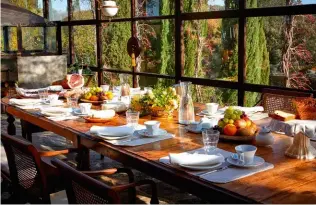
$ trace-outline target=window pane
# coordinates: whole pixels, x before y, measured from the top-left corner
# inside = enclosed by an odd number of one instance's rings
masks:
[[[174,14],[174,0],[145,0],[143,1],[136,1],[136,16],[157,16],[170,15]]]
[[[128,40],[131,36],[131,22],[125,22],[123,23],[113,23],[103,24],[102,39],[103,47],[102,45],[103,50],[102,57],[104,64],[104,68],[107,69],[125,70],[130,71],[132,70],[131,58],[128,54],[127,49],[127,44]]]
[[[63,26],[61,27],[61,31],[62,47],[62,52],[63,54],[67,54],[67,61],[69,65],[70,63],[69,42],[69,31],[68,26]]]
[[[231,10],[238,9],[238,0],[210,0],[196,1],[186,0],[182,0],[183,2],[183,12],[201,12],[214,11],[227,10]]]
[[[117,6],[119,7],[118,12],[115,16],[111,17],[112,18],[131,18],[131,0],[119,0],[121,1],[116,1]],[[103,19],[107,19],[110,17],[108,17],[104,14],[106,13],[101,11],[101,18]]]
[[[221,105],[237,105],[238,103],[237,98],[238,100],[237,94],[237,90],[228,89],[222,88],[217,88],[208,86],[196,85],[191,85],[191,90],[192,98],[194,102],[206,103],[211,102],[216,102],[220,104]]]
[[[248,83],[294,88],[304,90],[315,89],[316,48],[316,38],[315,34],[316,28],[316,15],[298,15],[300,16],[284,17],[265,17],[247,18],[247,42],[246,46],[247,50],[246,81]]]
[[[44,50],[44,41],[43,28],[41,27],[23,27],[22,30],[22,43],[23,49],[28,50]]]
[[[174,20],[155,20],[151,21],[136,21],[137,33],[137,37],[140,41],[141,46],[142,50],[141,54],[137,60],[138,64],[136,69],[137,71],[155,73],[173,75],[175,74],[175,58],[174,53],[175,53],[174,30]]]
[[[116,86],[120,85],[120,77],[118,76],[122,75],[126,75],[127,76],[129,85],[132,87],[133,83],[132,78],[133,80],[132,75],[127,74],[123,74],[108,72],[104,71],[103,74],[103,82],[104,84],[108,84],[112,86]]]
[[[75,62],[86,65],[96,66],[96,31],[95,26],[91,26],[89,25],[87,26],[75,26],[73,27],[74,35],[74,44]]]
[[[10,27],[8,28],[9,30],[9,49],[10,51],[14,51],[18,50],[17,35],[17,28],[15,27]]]
[[[271,7],[286,6],[303,5],[312,4],[316,4],[316,0],[294,0],[290,1],[286,0],[271,0],[259,1],[247,0],[247,7],[249,8],[266,7]]]
[[[184,21],[184,75],[190,77],[213,79],[232,81],[238,81],[238,19],[210,19],[208,20],[204,20]]]
[[[47,27],[47,38],[46,36],[47,42],[47,51],[50,52],[56,52],[57,50],[56,33],[56,27]]]
[[[145,76],[136,76],[138,77],[139,87],[147,87],[164,86],[171,86],[175,84],[175,80],[173,79],[169,79],[153,77]]]
[[[94,0],[76,0],[78,1],[73,1],[72,8],[73,6],[72,20],[80,20],[91,19],[95,19],[95,5]]]
[[[263,94],[256,92],[245,92],[244,102],[244,106],[248,107],[252,107],[257,105],[260,101],[261,99],[261,95]]]
[[[43,1],[39,0],[40,1],[28,1],[14,0],[10,0],[9,2],[14,5],[18,6],[22,8],[24,8],[38,15],[43,16]]]
[[[68,21],[68,7],[67,0],[49,0],[50,5],[49,9],[49,20],[52,21]]]

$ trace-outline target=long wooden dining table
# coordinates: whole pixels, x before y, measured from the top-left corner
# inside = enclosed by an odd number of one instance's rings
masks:
[[[111,121],[106,123],[87,123],[84,119],[80,119],[60,121],[53,121],[38,115],[33,111],[20,109],[9,104],[8,99],[4,98],[1,101],[8,116],[8,130],[9,134],[15,134],[14,119],[18,118],[49,131],[51,131],[68,139],[73,141],[74,146],[88,150],[90,149],[110,158],[118,161],[127,166],[134,168],[151,176],[195,195],[213,203],[285,203],[289,204],[300,203],[316,203],[316,164],[315,160],[308,161],[289,158],[284,155],[285,151],[292,142],[293,138],[280,134],[274,134],[275,138],[275,142],[272,146],[266,147],[258,147],[257,155],[262,157],[268,162],[274,164],[274,168],[266,171],[262,172],[231,182],[223,184],[214,183],[204,180],[197,176],[192,175],[182,169],[159,162],[159,158],[167,156],[170,153],[180,153],[200,148],[203,146],[201,134],[196,134],[183,131],[183,127],[177,123],[177,119],[175,116],[172,120],[164,119],[160,119],[162,128],[176,135],[173,138],[135,147],[116,146],[87,134],[91,126],[96,125],[102,126],[119,125],[124,125],[126,122],[124,115],[116,117]],[[234,147],[239,144],[220,140],[218,147],[227,151],[234,152]],[[149,119],[149,116],[140,118],[140,124]],[[311,142],[314,147],[316,142]]]

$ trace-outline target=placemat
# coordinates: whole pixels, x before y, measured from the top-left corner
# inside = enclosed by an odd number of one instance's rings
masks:
[[[220,171],[214,172],[207,174],[207,172],[212,171],[212,169],[208,170],[198,171],[184,170],[187,172],[193,175],[198,176],[201,178],[211,182],[218,183],[226,183],[240,179],[249,176],[253,175],[260,172],[268,170],[274,168],[274,165],[270,163],[266,162],[264,164],[258,167],[254,168],[242,168],[231,166],[230,166],[226,169]],[[216,153],[222,154],[225,158],[230,157],[232,153],[218,148],[214,151],[214,155]],[[159,161],[166,164],[177,167],[176,165],[171,165],[169,160],[169,156],[168,156],[161,158]],[[206,152],[203,150],[205,149],[201,148],[196,150],[190,151],[187,153],[198,153],[202,154]],[[228,164],[230,163],[226,162],[221,165],[221,167],[230,165]],[[213,169],[219,169],[217,168],[219,167],[215,168]]]
[[[165,134],[167,135],[156,137],[144,137],[138,134],[137,130],[145,129],[145,126],[143,125],[138,125],[138,126],[132,136],[118,140],[108,140],[101,137],[103,136],[100,136],[94,135],[89,132],[86,134],[88,134],[101,139],[111,144],[119,146],[138,146],[164,140],[172,138],[176,135],[169,133]]]

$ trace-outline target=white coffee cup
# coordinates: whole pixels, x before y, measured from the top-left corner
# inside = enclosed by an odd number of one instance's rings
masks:
[[[116,6],[116,2],[114,1],[109,1],[105,0],[107,1],[103,1],[103,5],[106,6]]]
[[[219,105],[218,103],[206,103],[206,109],[209,115],[210,114],[215,114],[217,112]]]
[[[90,103],[80,103],[79,105],[81,113],[84,114],[89,114],[90,113],[92,104]]]
[[[144,122],[144,123],[146,127],[147,132],[151,135],[155,135],[158,134],[160,123],[159,121],[148,121]]]
[[[57,94],[50,94],[49,96],[48,94],[48,99],[51,105],[52,104],[53,104],[57,102],[59,97]]]
[[[107,85],[101,85],[102,90],[105,92],[105,91],[109,91],[109,87],[111,86]]]
[[[236,146],[235,149],[238,155],[239,159],[239,161],[243,164],[251,164],[253,161],[255,154],[258,148],[252,145],[238,145],[240,146]]]

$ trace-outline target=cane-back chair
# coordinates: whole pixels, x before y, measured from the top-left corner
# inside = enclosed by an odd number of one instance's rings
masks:
[[[44,151],[46,152],[39,151],[28,141],[11,136],[1,132],[1,140],[5,150],[9,169],[1,169],[1,175],[6,176],[12,184],[13,192],[13,199],[18,203],[23,203],[27,202],[34,203],[50,203],[50,198],[49,194],[55,192],[55,188],[59,181],[58,170],[53,166],[43,162],[42,157],[53,157],[62,154],[66,154],[70,152],[70,150],[51,151]]]
[[[135,195],[128,198],[130,199],[129,203],[135,203],[136,193],[134,191],[136,186],[148,184],[152,187],[152,191],[151,204],[159,204],[157,193],[156,184],[151,180],[143,180],[136,182],[131,182],[134,180],[130,180],[131,183],[125,185],[113,186],[109,186],[93,178],[98,175],[108,175],[113,174],[119,172],[125,172],[124,168],[111,169],[103,171],[82,172],[78,171],[59,159],[55,158],[52,160],[52,164],[56,166],[61,173],[64,184],[66,191],[67,196],[69,204],[108,204],[121,203],[119,192],[128,190]]]
[[[262,99],[260,105],[264,107],[265,112],[270,113],[268,114],[273,114],[275,110],[281,110],[288,111],[294,113],[295,113],[295,108],[292,101],[296,98],[299,97],[310,97],[314,96],[310,93],[308,93],[293,91],[289,91],[281,90],[283,91],[272,89],[263,89],[262,95]]]

